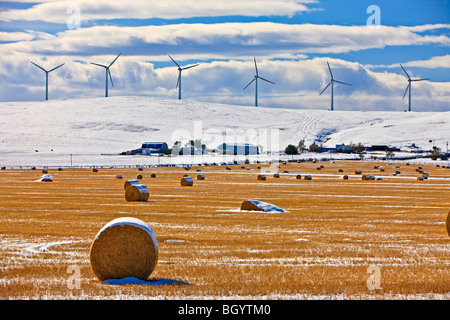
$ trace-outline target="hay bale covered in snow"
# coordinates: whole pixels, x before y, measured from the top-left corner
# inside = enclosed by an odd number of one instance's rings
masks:
[[[266,176],[262,174],[260,174],[257,176],[257,180],[260,180],[265,181],[266,180]]]
[[[156,173],[152,173],[151,176],[151,178],[156,178]]]
[[[142,174],[138,174],[136,177],[136,179],[143,179],[143,175]]]
[[[125,217],[112,220],[103,227],[97,234],[90,247],[90,261],[92,270],[96,276],[101,281],[112,279],[121,279],[129,277],[134,277],[143,280],[147,280],[156,267],[158,259],[159,251],[157,239],[155,234],[151,227],[143,221],[135,218]]]
[[[302,178],[301,174],[297,174],[296,177],[296,179],[301,179]]]
[[[53,182],[51,175],[47,174],[44,175],[43,176],[42,174],[41,179],[40,179],[37,181],[44,182]]]
[[[197,180],[205,180],[205,178],[204,174],[198,174],[197,176]]]
[[[348,180],[349,176],[348,178],[348,175],[344,175],[343,178],[344,180]]]
[[[276,173],[272,176],[275,178],[280,178],[280,177],[279,173]]]
[[[256,200],[247,200],[241,203],[241,210],[257,211],[270,212],[286,212],[286,211],[272,204]]]
[[[147,186],[140,184],[134,184],[129,186],[128,186],[125,191],[125,197],[127,201],[147,201],[149,197],[149,191],[147,187]]]
[[[181,180],[181,186],[193,186],[193,179],[190,177],[183,177]]]
[[[117,174],[116,178],[118,179],[122,179],[124,177],[120,174]]]
[[[98,168],[93,168],[93,172],[98,172]]]
[[[124,184],[124,188],[126,191],[127,187],[129,187],[131,185],[135,185],[140,184],[140,181],[138,180],[127,180]]]
[[[312,176],[310,175],[305,175],[304,178],[306,180],[312,180]]]

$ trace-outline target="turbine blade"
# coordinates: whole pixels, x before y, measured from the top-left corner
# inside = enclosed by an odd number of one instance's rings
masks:
[[[57,69],[65,64],[65,63],[62,64],[48,71],[49,72],[51,72]]]
[[[200,64],[196,64],[194,65],[182,68],[180,69],[184,70],[192,68],[197,66]]]
[[[270,83],[275,84],[274,82],[270,81],[259,76],[256,77],[258,78],[265,81]]]
[[[411,79],[409,75],[401,64],[400,65],[404,72],[407,76],[410,81]]]
[[[411,83],[409,83],[407,87],[403,96],[403,100],[404,99],[408,91],[409,88],[410,90]]]
[[[168,55],[171,60],[179,67],[177,68],[181,68],[175,60],[169,55]]]
[[[112,61],[108,67],[109,68],[117,59],[121,54],[122,53],[119,53],[116,58]]]
[[[91,62],[91,64],[106,68],[109,68],[107,66],[95,63]]]
[[[244,90],[249,86],[255,81],[256,78],[257,77],[253,78],[253,80],[249,83],[248,84],[243,90]]]
[[[113,87],[114,87],[113,79],[112,78],[109,67],[107,69],[110,80]]]
[[[47,70],[46,70],[40,66],[35,63],[31,61],[30,60],[31,63],[39,68],[45,72],[47,72]]]
[[[420,81],[431,80],[428,78],[424,79],[414,79],[410,81]]]
[[[332,80],[333,78],[333,76],[330,65],[329,64],[327,60],[327,63],[328,67],[331,77]]]
[[[334,82],[346,85],[351,86],[353,85],[346,83],[340,81],[334,80],[333,79]]]
[[[256,59],[254,56],[254,61],[256,73],[256,76],[258,76],[258,70],[256,60]]]
[[[331,82],[331,80],[328,84],[319,95],[319,96],[323,94],[323,91],[324,93],[326,89],[330,86]]]

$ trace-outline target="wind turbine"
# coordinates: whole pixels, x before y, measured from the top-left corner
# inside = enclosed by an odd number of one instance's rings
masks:
[[[181,73],[184,69],[185,70],[198,66],[200,64],[197,64],[182,68],[169,54],[170,59],[175,63],[178,68],[179,73],[176,88],[180,89],[179,90],[178,99],[181,99]]]
[[[411,83],[414,82],[429,80],[430,80],[429,78],[425,79],[411,79],[409,75],[401,64],[400,63],[401,67],[408,78],[408,85],[406,89],[404,94],[403,99],[405,98],[406,94],[408,91],[409,89],[409,102],[408,107],[409,105],[408,111],[411,111]]]
[[[106,72],[106,82],[105,97],[108,97],[108,75],[111,81],[112,86],[114,87],[114,86],[111,74],[109,69],[112,65],[117,59],[121,54],[120,52],[117,56],[108,66],[95,63],[91,62],[91,64],[99,66],[105,68]]]
[[[274,84],[275,84],[274,82],[270,81],[259,76],[258,71],[256,60],[254,57],[254,60],[256,73],[253,79],[243,90],[245,90],[251,84],[255,81],[255,106],[258,106],[258,79]]]
[[[35,63],[31,61],[30,61],[32,64],[36,66],[42,70],[46,73],[46,91],[45,100],[48,100],[48,74],[53,71],[64,65],[65,63],[62,64],[50,70],[46,70],[40,66]]]
[[[335,80],[332,73],[331,68],[328,62],[327,63],[328,67],[331,77],[331,79],[327,86],[323,90],[319,95],[320,96],[330,85],[331,83],[331,111],[335,110],[334,109],[334,82],[346,85],[351,86],[350,84]]]

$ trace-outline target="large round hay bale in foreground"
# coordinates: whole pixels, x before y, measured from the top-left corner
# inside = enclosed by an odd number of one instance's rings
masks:
[[[450,236],[450,209],[449,212],[448,212],[445,224],[448,235]]]
[[[141,184],[139,180],[127,180],[124,184],[124,189],[126,190],[130,185],[134,185]]]
[[[93,272],[100,281],[111,279],[121,279],[129,277],[134,277],[143,280],[147,280],[156,267],[158,259],[159,251],[156,235],[150,226],[143,221],[135,218],[125,217],[112,220],[103,227],[97,234],[90,247],[90,261]]]
[[[192,177],[183,177],[181,180],[181,186],[193,186],[193,181]]]
[[[125,197],[127,201],[147,201],[149,197],[149,191],[147,187],[147,186],[140,184],[133,184],[135,185],[130,185],[125,191]]]
[[[241,210],[255,211],[272,212],[284,212],[286,211],[272,204],[256,200],[245,200],[241,205]]]

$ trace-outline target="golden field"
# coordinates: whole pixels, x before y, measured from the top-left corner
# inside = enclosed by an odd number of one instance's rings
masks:
[[[450,169],[429,164],[421,166],[430,178],[418,182],[417,165],[348,161],[279,164],[280,178],[273,178],[274,167],[266,163],[258,170],[256,164],[232,165],[230,171],[223,166],[193,166],[189,172],[180,167],[136,168],[99,168],[98,172],[88,169],[65,168],[61,171],[49,169],[54,182],[35,182],[42,176],[41,169],[0,169],[0,254],[1,258],[0,299],[281,299],[450,299],[450,238],[445,228],[445,220],[450,208]],[[119,217],[135,217],[149,224],[157,236],[159,247],[159,261],[147,284],[112,285],[100,283],[90,268],[89,248],[98,231],[108,222]],[[126,202],[124,195],[124,181],[135,178],[139,173],[143,175],[142,184],[148,185],[150,196],[148,202]],[[285,209],[284,214],[240,210],[241,202],[250,199],[264,201]],[[194,186],[180,186],[181,177],[186,173],[194,178]],[[363,181],[356,170],[384,179]],[[378,285],[370,285],[374,269],[378,270]],[[312,174],[312,180],[296,179],[296,174]],[[267,181],[257,181],[257,174],[266,173]],[[205,174],[206,180],[196,180],[198,173]],[[344,173],[350,177],[343,181]],[[393,176],[398,169],[402,173]],[[116,179],[118,173],[124,178]]]

